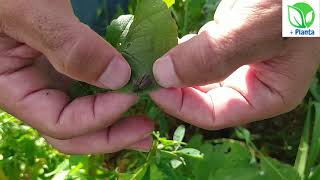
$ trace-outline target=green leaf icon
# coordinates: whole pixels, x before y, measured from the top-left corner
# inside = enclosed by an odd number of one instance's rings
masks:
[[[289,6],[289,20],[292,26],[296,27],[297,28],[302,28],[306,27],[304,25],[304,21],[302,12],[297,8],[293,6]]]
[[[315,17],[315,12],[313,8],[308,4],[303,2],[299,3],[297,3],[292,6],[288,6],[288,15],[289,21],[292,26],[296,28],[309,28],[314,23]]]
[[[310,23],[311,25],[309,26],[311,26],[314,20],[315,16],[314,12],[312,11],[308,13],[306,17],[306,22],[307,28]]]

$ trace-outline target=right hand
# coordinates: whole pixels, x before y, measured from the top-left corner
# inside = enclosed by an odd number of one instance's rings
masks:
[[[282,4],[281,0],[222,0],[215,14],[214,20],[202,27],[199,34],[190,39],[186,36],[182,40],[189,39],[171,50],[154,64],[154,72],[155,78],[161,86],[167,88],[151,94],[154,101],[168,113],[193,125],[210,130],[216,130],[245,124],[258,120],[267,119],[290,111],[300,104],[307,93],[310,84],[319,65],[320,55],[320,41],[316,38],[293,38],[285,39],[281,37],[281,22]]]
[[[0,0],[0,90],[0,105],[4,110],[21,119],[44,135],[47,141],[59,150],[68,154],[107,153],[118,151],[127,148],[143,150],[149,150],[152,140],[150,134],[153,129],[153,123],[144,117],[133,117],[116,122],[125,111],[137,101],[135,96],[116,93],[109,93],[79,98],[71,101],[67,93],[67,86],[73,79],[85,82],[105,89],[118,89],[125,85],[130,79],[131,71],[129,66],[120,53],[87,26],[79,22],[73,13],[70,1],[28,0]]]

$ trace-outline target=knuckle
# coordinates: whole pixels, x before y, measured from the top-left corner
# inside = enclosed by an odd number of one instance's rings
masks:
[[[215,51],[212,41],[210,40],[211,38],[209,34],[210,33],[204,32],[200,34],[200,41],[198,42],[203,43],[199,45],[199,51],[198,58],[197,62],[193,61],[194,63],[198,63],[194,66],[197,70],[199,72],[212,72],[214,66],[216,61],[213,61],[212,57]]]
[[[213,53],[216,49],[216,45],[215,47],[216,42],[215,41],[211,36],[211,34],[207,31],[203,31],[200,35],[205,43],[204,49],[209,52],[206,54],[212,54],[212,51]]]
[[[218,81],[225,79],[228,76],[227,71],[226,63],[227,55],[229,54],[224,53],[225,49],[220,41],[216,40],[217,39],[212,38],[209,32],[204,31],[200,34],[201,42],[203,42],[202,46],[200,50],[198,62],[197,66],[193,66],[198,69],[199,72],[206,72],[210,74],[214,74],[214,79]],[[209,78],[212,79],[212,77],[206,75],[208,79]]]
[[[60,66],[58,70],[59,71],[70,76],[75,79],[84,81],[89,82],[95,82],[99,77],[104,70],[107,65],[109,61],[102,61],[101,58],[108,60],[112,59],[112,53],[105,54],[107,55],[103,57],[98,51],[101,46],[101,42],[100,38],[83,35],[85,33],[80,33],[74,36],[73,38],[69,40],[62,46],[64,51],[68,50],[65,57],[59,61],[62,61]]]
[[[88,67],[89,63],[94,59],[94,48],[93,50],[92,46],[88,46],[89,42],[84,38],[77,38],[72,44],[69,52],[63,61],[63,70],[65,73],[69,73],[72,75],[78,74],[84,69],[79,69],[82,67]]]

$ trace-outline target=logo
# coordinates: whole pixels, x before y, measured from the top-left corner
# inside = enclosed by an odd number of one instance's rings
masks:
[[[308,4],[304,2],[300,2],[302,3],[297,3],[292,6],[289,5],[288,8],[288,12],[289,20],[292,26],[293,26],[296,28],[309,28],[314,22],[315,16],[315,12],[313,8]]]
[[[283,0],[283,37],[320,37],[320,26],[319,22],[320,16],[320,7],[319,0],[310,0],[306,1],[298,0]]]

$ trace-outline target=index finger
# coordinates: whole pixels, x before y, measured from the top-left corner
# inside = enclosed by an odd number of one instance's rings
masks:
[[[51,79],[41,70],[46,67],[38,67],[37,62],[29,59],[22,59],[11,57],[0,57],[2,63],[2,67],[10,67],[10,70],[4,68],[0,68],[0,106],[5,110],[21,119],[44,134],[59,139],[68,139],[77,136],[96,131],[109,126],[117,120],[128,108],[134,104],[136,100],[135,96],[117,93],[110,93],[78,98],[72,101],[66,93],[54,88],[53,82],[58,79]]]

